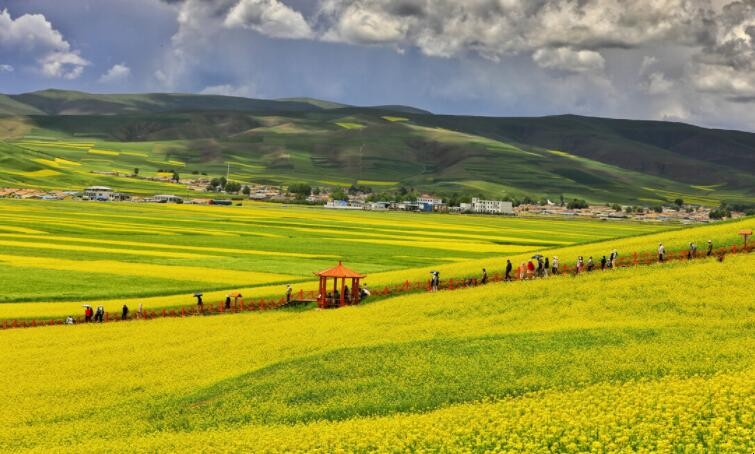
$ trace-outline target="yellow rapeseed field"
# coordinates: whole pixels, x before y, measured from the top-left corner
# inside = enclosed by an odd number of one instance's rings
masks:
[[[0,452],[36,452],[313,451],[326,452],[381,451],[642,452],[752,452],[755,442],[753,385],[755,377],[755,300],[752,296],[755,255],[728,256],[724,262],[704,260],[592,273],[584,277],[495,284],[462,291],[414,294],[341,310],[297,312],[284,311],[82,326],[64,326],[0,331],[0,363],[5,365],[0,381]]]

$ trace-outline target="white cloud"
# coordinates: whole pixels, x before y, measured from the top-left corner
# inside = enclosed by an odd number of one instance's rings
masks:
[[[0,64],[0,72],[12,72],[16,69],[11,65],[7,64]]]
[[[70,45],[63,37],[42,14],[26,14],[13,19],[6,8],[0,12],[0,48],[4,53],[13,54],[21,60],[31,58],[36,59],[44,76],[71,79],[79,77],[83,71],[90,63],[79,55],[78,51],[72,50]]]
[[[247,97],[254,97],[256,92],[255,87],[251,84],[236,86],[229,84],[223,84],[221,85],[207,86],[200,91],[199,94],[218,95],[228,96]]]
[[[382,11],[363,8],[358,5],[350,5],[340,12],[335,25],[323,35],[323,39],[330,41],[335,41],[368,44],[398,43],[404,40],[409,26],[409,21],[395,17]]]
[[[225,27],[241,27],[251,29],[269,37],[294,39],[301,38],[308,38],[312,36],[312,30],[302,14],[294,10],[278,0],[240,0],[227,14],[224,23]]]
[[[41,69],[43,74],[49,77],[54,77],[72,80],[77,78],[82,74],[84,67],[91,63],[81,57],[75,52],[53,52],[43,57],[39,60],[42,66]]]
[[[649,74],[646,80],[641,84],[641,88],[650,95],[658,95],[667,93],[674,87],[674,82],[666,78],[666,76],[661,72],[654,72]]]
[[[533,60],[542,68],[568,71],[573,72],[598,72],[603,70],[605,65],[605,60],[600,53],[588,50],[581,50],[577,51],[567,47],[561,47],[552,49],[547,48],[537,50],[533,55]]]
[[[730,66],[722,65],[711,65],[701,64],[696,67],[696,71],[692,76],[695,87],[701,91],[718,94],[735,98],[750,99],[755,99],[755,68],[751,71],[740,71]]]
[[[130,68],[124,63],[116,64],[110,68],[107,72],[100,77],[98,81],[104,84],[110,84],[115,83],[122,82],[128,79],[131,73]]]

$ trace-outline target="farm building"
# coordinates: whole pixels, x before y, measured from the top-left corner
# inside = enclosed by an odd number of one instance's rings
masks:
[[[114,192],[112,188],[104,186],[91,186],[84,189],[84,198],[90,200],[110,200],[112,197]]]
[[[183,203],[183,198],[173,195],[156,195],[146,199],[147,202],[160,203]]]
[[[512,202],[504,201],[483,200],[478,198],[473,198],[471,204],[463,204],[467,211],[476,213],[495,214],[514,214],[513,206]]]

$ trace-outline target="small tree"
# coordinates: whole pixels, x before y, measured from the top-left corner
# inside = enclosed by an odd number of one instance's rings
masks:
[[[580,209],[587,208],[588,206],[587,202],[585,200],[579,199],[574,199],[568,203],[567,208],[570,209]]]
[[[335,189],[331,194],[331,199],[334,200],[347,200],[347,195],[343,189],[343,188],[338,187],[340,188]]]
[[[312,188],[310,185],[303,183],[297,183],[289,185],[288,190],[289,192],[298,196],[302,196],[305,198],[312,193]]]
[[[622,210],[621,206],[617,203],[614,203],[611,207],[614,211],[619,212],[623,211]]]
[[[678,209],[682,207],[684,204],[684,202],[682,198],[678,198],[676,199],[675,199],[674,203],[677,207]]]
[[[240,183],[231,181],[232,182],[227,182],[224,187],[225,191],[228,193],[236,193],[240,191],[241,189],[241,185]]]
[[[138,176],[139,174],[139,170],[141,169],[137,168],[134,168],[133,173],[134,176]]]
[[[174,170],[173,172],[172,179],[175,183],[179,183],[180,181],[180,177],[177,171]]]
[[[246,195],[244,196],[249,196],[251,192],[251,190],[249,186],[245,184],[242,190],[242,194]]]

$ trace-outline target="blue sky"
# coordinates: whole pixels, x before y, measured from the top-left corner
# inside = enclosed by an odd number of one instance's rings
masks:
[[[683,121],[706,126],[755,130],[755,0],[637,0],[629,3],[619,0],[308,0],[0,0],[0,92],[17,93],[49,88],[74,89],[93,92],[196,92],[267,98],[307,96],[360,105],[407,104],[441,113],[506,116],[524,116],[569,113],[599,116]]]

